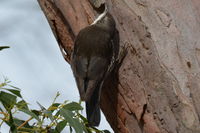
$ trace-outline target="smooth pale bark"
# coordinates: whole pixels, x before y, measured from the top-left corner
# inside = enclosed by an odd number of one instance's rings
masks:
[[[111,13],[114,17],[120,34],[120,45],[128,45],[128,52],[119,69],[109,76],[104,85],[101,100],[101,108],[111,126],[115,132],[124,133],[200,133],[200,124],[199,120],[200,114],[200,0],[107,0]],[[38,0],[48,20],[56,38],[63,54],[64,58],[69,62],[69,58],[73,47],[73,42],[75,37],[81,29],[88,25],[94,20],[95,11],[87,0],[54,0],[54,3],[50,0]]]

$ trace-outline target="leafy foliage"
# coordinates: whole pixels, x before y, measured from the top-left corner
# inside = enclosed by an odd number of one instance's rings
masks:
[[[20,89],[14,86],[10,85],[10,81],[6,79],[3,83],[0,83],[0,128],[4,122],[5,123],[10,127],[10,132],[15,133],[58,133],[62,132],[65,127],[69,127],[69,129],[70,133],[74,132],[79,133],[94,133],[92,132],[101,133],[109,133],[109,131],[105,130],[99,130],[93,127],[89,127],[87,119],[83,116],[81,115],[80,111],[84,110],[83,109],[81,105],[81,102],[78,103],[74,102],[69,102],[65,101],[64,103],[56,103],[56,100],[60,94],[58,92],[52,103],[47,109],[39,103],[38,104],[41,109],[39,110],[35,110],[31,109],[28,107],[28,103],[24,100],[21,94]],[[22,113],[26,114],[29,118],[26,120],[20,119],[22,118],[17,118],[15,114],[20,114],[18,113],[23,114]],[[4,49],[9,48],[9,46],[0,46],[0,51]]]
[[[1,121],[0,125],[1,127],[3,123],[5,123],[10,127],[10,131],[13,133],[58,133],[62,132],[65,127],[69,127],[69,132],[72,133],[72,132],[79,133],[94,133],[92,132],[101,133],[109,133],[109,131],[105,130],[102,131],[97,129],[93,127],[89,127],[88,124],[87,119],[82,116],[80,112],[84,109],[82,108],[81,103],[71,102],[66,101],[63,103],[57,103],[56,101],[57,97],[61,94],[57,93],[57,94],[53,101],[51,105],[47,108],[38,103],[40,110],[35,110],[31,109],[28,107],[28,103],[24,100],[22,96],[21,97],[20,89],[9,84],[11,83],[6,78],[3,83],[0,83],[0,117]],[[20,118],[14,117],[16,116],[14,115],[18,113],[23,113],[27,115],[28,116],[27,120],[24,120]]]

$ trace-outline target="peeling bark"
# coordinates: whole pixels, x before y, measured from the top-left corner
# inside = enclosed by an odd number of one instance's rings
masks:
[[[120,35],[120,45],[129,44],[128,53],[118,71],[113,72],[105,82],[101,98],[101,108],[114,131],[121,133],[200,133],[200,131],[200,79],[200,4],[200,0],[158,0],[153,0],[149,1],[145,0],[108,0],[107,2],[115,19]],[[63,54],[64,58],[69,62],[69,58],[73,47],[73,41],[78,32],[93,21],[96,14],[89,2],[86,0],[38,0],[43,11],[46,16],[56,38]]]

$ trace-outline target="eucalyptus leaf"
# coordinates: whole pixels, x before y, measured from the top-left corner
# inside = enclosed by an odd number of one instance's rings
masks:
[[[61,133],[61,132],[65,127],[67,123],[67,121],[65,120],[62,121],[57,124],[57,125],[55,129],[55,133]]]
[[[106,133],[111,133],[111,132],[107,130],[104,130],[101,132]]]
[[[39,119],[39,118],[34,112],[27,109],[18,109],[21,111],[31,116],[40,122],[42,121]]]
[[[21,120],[17,118],[13,118],[14,122],[17,127],[21,126],[25,121],[23,120]],[[28,124],[30,123],[25,123],[27,124],[23,125],[23,129],[25,126],[25,128],[29,128],[32,129],[33,127]],[[21,131],[26,131],[24,129]],[[20,131],[20,130],[19,129],[19,131]]]
[[[83,107],[79,104],[75,102],[72,102],[67,104],[62,108],[72,111],[84,110],[83,109]]]
[[[61,103],[54,103],[50,106],[58,107],[60,104]]]
[[[16,105],[18,109],[27,109],[28,111],[28,107],[26,101],[22,100],[20,101],[16,104]]]
[[[74,118],[74,113],[73,113],[70,111],[63,108],[60,110],[60,113],[65,119],[69,124],[69,125],[73,127],[76,133],[83,133],[84,130],[81,123],[80,122],[77,118]]]
[[[41,110],[45,110],[47,109],[38,102],[37,103],[41,109]]]
[[[10,89],[6,89],[6,90],[19,97],[22,98],[20,91],[21,90]]]
[[[81,121],[82,119],[84,123],[88,123],[88,121],[83,115],[79,114],[79,116],[81,119]]]
[[[48,109],[48,110],[54,112],[52,111],[57,110],[60,104],[59,103],[55,103],[51,105]]]
[[[32,112],[38,116],[41,115],[42,112],[38,110],[31,110],[31,112]]]
[[[13,95],[3,91],[1,91],[0,94],[0,100],[6,109],[7,111],[11,110],[16,102],[16,99],[17,97]]]

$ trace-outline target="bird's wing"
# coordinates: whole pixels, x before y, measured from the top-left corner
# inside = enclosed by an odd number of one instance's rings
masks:
[[[92,26],[86,28],[79,32],[75,42],[74,49],[72,57],[72,62],[71,64],[74,76],[75,76],[76,81],[79,91],[82,100],[89,100],[94,90],[102,81],[110,63],[110,58],[112,55],[112,47],[110,35],[108,33],[101,31],[100,33],[98,27]]]
[[[73,56],[71,59],[71,66],[76,82],[79,92],[81,99],[82,100],[86,99],[85,98],[85,78],[87,74],[87,68],[88,60],[85,60],[87,59],[80,56]]]
[[[105,59],[100,57],[91,57],[90,62],[88,66],[88,71],[87,76],[88,80],[86,92],[85,96],[87,99],[88,100],[90,99],[93,93],[97,88],[101,90],[102,89],[97,87],[101,87],[98,85],[101,84],[103,82],[104,78],[105,75],[108,68],[108,66],[109,62]],[[99,99],[100,95],[97,97],[95,98]]]

